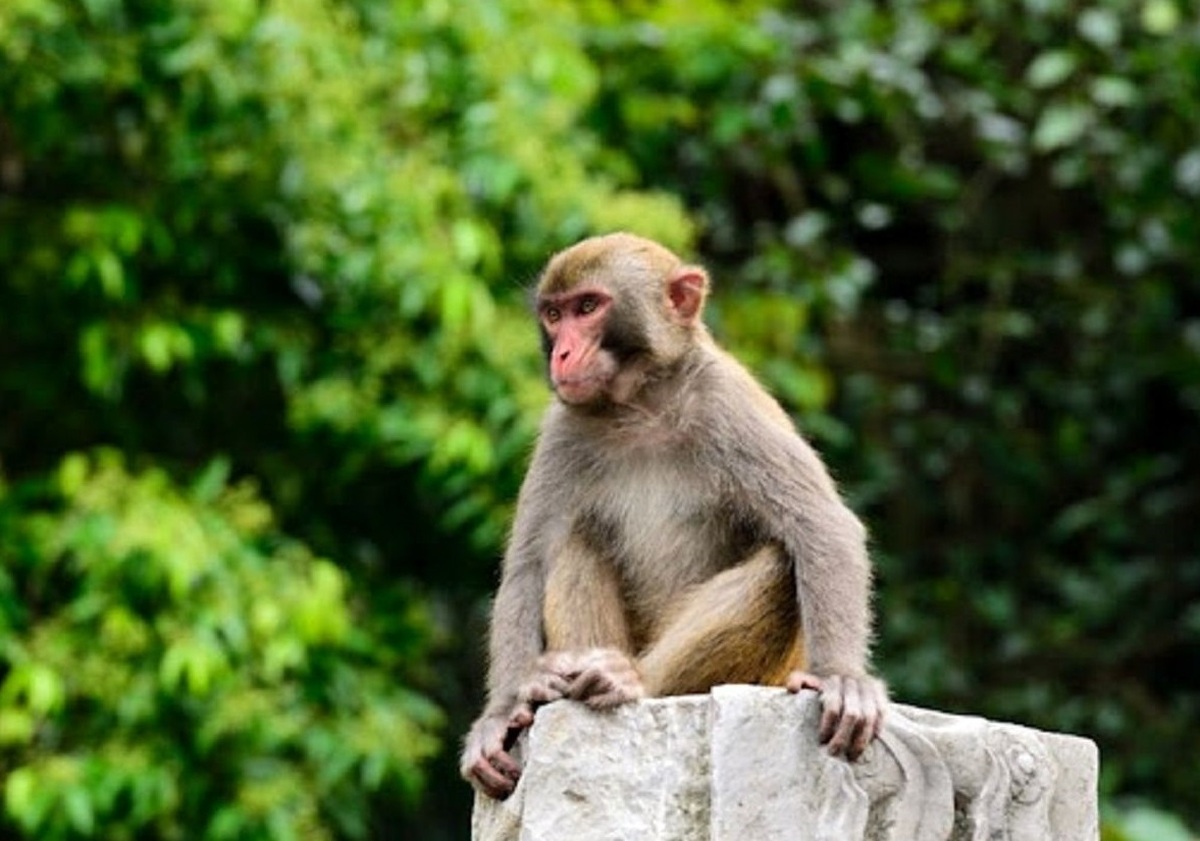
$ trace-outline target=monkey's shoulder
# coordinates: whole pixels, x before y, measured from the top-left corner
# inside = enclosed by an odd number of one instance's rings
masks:
[[[719,413],[733,418],[742,423],[766,421],[776,428],[791,432],[796,431],[792,420],[779,402],[749,370],[729,352],[715,347],[712,351],[712,364],[706,367],[706,376],[700,385],[711,398],[704,404],[709,413]]]

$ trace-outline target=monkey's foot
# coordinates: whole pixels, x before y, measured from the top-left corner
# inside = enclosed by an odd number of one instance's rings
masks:
[[[596,648],[587,650],[550,652],[541,659],[540,664],[568,682],[564,697],[583,702],[594,709],[606,709],[643,698],[645,691],[634,661],[622,651],[610,648]]]

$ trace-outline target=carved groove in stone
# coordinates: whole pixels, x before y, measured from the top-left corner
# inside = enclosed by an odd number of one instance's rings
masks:
[[[899,784],[896,788],[896,796],[891,798],[893,814],[888,822],[877,821],[876,838],[909,838],[915,841],[940,841],[949,837],[953,819],[954,791],[949,770],[936,748],[903,717],[892,712],[889,728],[881,735],[880,742],[871,752],[870,762],[883,753],[889,754],[899,768]]]
[[[1084,739],[898,705],[892,708],[881,739],[854,765],[829,757],[816,741],[820,705],[810,692],[797,696],[762,687],[729,686],[715,688],[711,695],[646,701],[601,715],[564,701],[543,708],[525,745],[525,774],[513,797],[502,803],[477,796],[473,825],[474,841],[617,841],[624,838],[657,841],[1067,841],[1097,841],[1096,787],[1098,758],[1094,743]]]
[[[820,841],[839,841],[863,837],[866,827],[869,814],[869,802],[868,795],[858,783],[854,774],[848,766],[831,767],[826,771],[839,779],[838,796],[827,798],[821,805],[821,811],[817,823],[816,838]]]

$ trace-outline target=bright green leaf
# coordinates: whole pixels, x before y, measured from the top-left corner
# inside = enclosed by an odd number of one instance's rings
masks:
[[[1036,88],[1049,88],[1060,84],[1072,74],[1078,65],[1078,61],[1074,54],[1066,50],[1055,50],[1039,54],[1029,66],[1026,72],[1026,79],[1030,86]]]
[[[87,790],[77,785],[68,787],[62,797],[64,809],[72,828],[83,835],[89,835],[93,832],[95,825],[95,814],[92,803]]]
[[[1078,141],[1091,124],[1094,114],[1092,110],[1083,104],[1052,104],[1042,114],[1038,121],[1032,137],[1033,147],[1040,151],[1047,152],[1071,145]]]
[[[1137,87],[1127,79],[1113,76],[1102,76],[1092,80],[1091,89],[1092,98],[1099,104],[1111,107],[1126,107],[1134,104],[1137,99]]]
[[[25,710],[11,707],[0,708],[0,747],[11,745],[19,745],[28,743],[33,737],[36,729],[36,721],[34,716]]]
[[[141,330],[139,341],[139,348],[143,357],[152,369],[159,373],[165,372],[172,365],[172,338],[170,326],[160,323],[151,323]]]
[[[36,822],[35,813],[36,775],[30,767],[22,767],[9,772],[4,783],[6,811],[27,827]]]
[[[1110,49],[1118,45],[1121,35],[1121,24],[1120,19],[1114,10],[1101,7],[1092,7],[1082,11],[1078,20],[1077,27],[1080,33],[1088,40],[1101,48]]]
[[[1193,837],[1186,827],[1176,816],[1149,807],[1141,807],[1133,810],[1123,817],[1120,823],[1129,841],[1193,841]]]
[[[1141,11],[1141,24],[1146,31],[1155,35],[1167,35],[1174,31],[1179,25],[1181,17],[1178,7],[1173,0],[1144,0]]]

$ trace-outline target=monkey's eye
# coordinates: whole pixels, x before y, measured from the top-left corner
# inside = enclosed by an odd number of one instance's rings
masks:
[[[551,306],[544,309],[543,314],[544,319],[549,323],[554,323],[560,320],[561,316],[560,308]]]
[[[586,295],[581,298],[578,309],[579,313],[583,315],[587,315],[593,313],[599,307],[599,299],[593,295]]]

